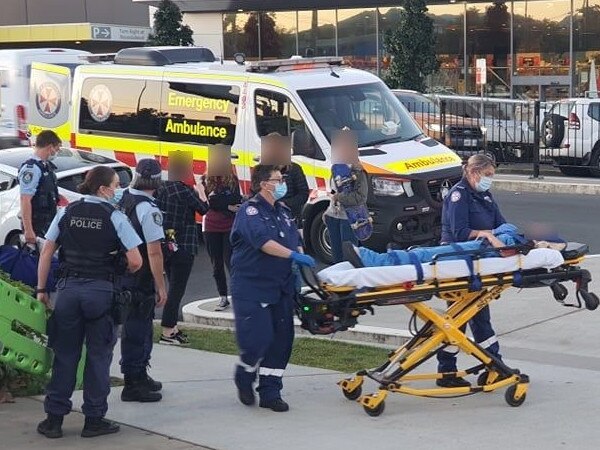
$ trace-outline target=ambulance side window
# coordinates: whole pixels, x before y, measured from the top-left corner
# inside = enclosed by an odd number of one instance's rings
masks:
[[[158,139],[160,118],[160,82],[148,80],[89,78],[83,82],[81,98],[79,125],[81,131],[88,134],[105,135],[137,135],[152,139]]]
[[[270,91],[260,89],[255,91],[254,101],[255,111],[256,128],[259,138],[275,132],[283,136],[290,136],[292,141],[292,151],[294,155],[300,155],[319,160],[325,160],[325,157],[307,125],[297,109],[289,98],[282,94]]]
[[[240,90],[237,86],[178,82],[163,82],[161,110],[162,115],[161,128],[161,140],[172,142],[194,143],[208,145],[217,144],[232,145],[235,137]]]

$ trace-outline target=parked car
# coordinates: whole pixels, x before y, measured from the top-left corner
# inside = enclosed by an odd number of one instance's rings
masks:
[[[545,115],[542,122],[542,140],[545,148],[542,152],[554,161],[563,174],[570,176],[591,175],[595,177],[600,177],[600,98],[567,98],[554,103],[551,108]]]
[[[439,105],[430,98],[416,91],[399,89],[391,90],[411,114],[428,136],[441,142],[453,150],[463,158],[467,158],[473,154],[485,151],[486,147],[486,130],[475,121],[447,113],[443,114]]]
[[[15,245],[18,241],[21,230],[20,219],[20,196],[17,177],[20,165],[32,155],[32,149],[20,147],[2,150],[0,162],[0,244]],[[125,165],[117,161],[88,151],[62,148],[53,162],[57,168],[56,173],[58,181],[60,198],[59,207],[63,207],[81,197],[76,188],[83,180],[88,170],[98,165],[106,165],[115,169],[119,177],[121,186],[126,187],[131,182],[132,174],[131,169]]]
[[[444,102],[446,112],[461,119],[465,117],[486,130],[487,151],[494,154],[496,161],[505,162],[515,160],[525,162],[531,161],[535,142],[534,111],[533,102],[518,100],[461,96],[436,95],[430,97],[438,104]]]

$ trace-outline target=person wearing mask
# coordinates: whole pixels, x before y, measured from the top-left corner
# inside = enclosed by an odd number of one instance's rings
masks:
[[[121,370],[124,375],[125,384],[121,394],[121,401],[153,402],[161,400],[162,396],[159,392],[162,388],[162,383],[154,380],[147,374],[153,343],[153,323],[155,306],[161,307],[165,304],[167,295],[163,273],[163,257],[161,245],[164,240],[163,217],[152,195],[161,185],[161,166],[155,159],[141,159],[137,165],[133,181],[130,187],[124,190],[118,206],[126,214],[143,243],[139,248],[143,262],[142,268],[124,280],[123,287],[131,291],[133,307],[123,326],[121,337]]]
[[[52,375],[47,387],[44,405],[47,418],[38,425],[37,431],[49,438],[61,438],[63,417],[71,411],[72,406],[71,397],[75,386],[77,369],[85,340],[87,351],[84,375],[82,412],[85,416],[85,424],[81,433],[81,437],[91,437],[118,432],[120,426],[103,418],[108,410],[107,398],[110,392],[110,367],[117,336],[115,324],[112,313],[115,280],[127,270],[132,273],[141,268],[142,260],[138,247],[142,242],[124,214],[110,204],[119,185],[119,179],[112,167],[98,166],[89,171],[78,190],[85,196],[58,212],[45,235],[46,240],[41,253],[38,271],[37,299],[49,306],[49,300],[46,286],[52,257],[58,248],[61,270],[54,310],[48,322],[48,345],[54,352]]]
[[[442,245],[469,241],[477,239],[485,239],[496,248],[504,246],[495,235],[500,227],[507,223],[492,195],[489,191],[492,185],[495,169],[494,163],[487,155],[477,154],[470,157],[463,169],[463,178],[450,190],[443,203],[442,212],[442,230],[441,241]],[[469,323],[475,342],[496,357],[501,360],[500,349],[498,339],[492,327],[489,306],[485,306]],[[453,373],[457,371],[456,360],[456,354],[447,348],[438,352],[438,372],[450,374],[435,381],[439,387],[462,387],[471,386],[468,381],[460,377],[456,377]]]
[[[27,160],[21,165],[18,175],[20,190],[20,201],[22,229],[26,244],[36,244],[36,237],[44,236],[57,211],[57,206],[59,199],[57,179],[55,173],[56,168],[52,162],[60,148],[61,140],[52,130],[43,130],[37,137],[33,156]]]
[[[235,215],[239,209],[242,198],[240,191],[238,178],[232,173],[226,176],[208,176],[203,179],[209,205],[209,209],[204,218],[203,226],[205,243],[213,268],[213,276],[215,280],[220,298],[219,302],[215,310],[220,311],[226,310],[230,304],[228,297],[228,290],[225,267],[230,274],[231,247],[229,238]]]
[[[281,171],[286,183],[287,189],[287,193],[281,200],[291,211],[296,224],[299,229],[302,229],[302,211],[308,199],[310,191],[306,177],[301,166],[293,161],[288,165],[282,166]]]
[[[279,201],[285,196],[286,186],[281,173],[276,166],[260,164],[254,167],[251,181],[253,191],[258,193],[242,205],[235,218],[231,234],[232,254],[231,290],[232,294],[236,337],[241,357],[235,369],[235,383],[240,401],[247,406],[255,404],[254,384],[258,375],[259,406],[278,412],[288,411],[289,406],[281,397],[282,377],[290,357],[294,335],[293,310],[294,306],[294,276],[292,270],[292,262],[312,268],[315,264],[313,257],[303,254],[298,230],[292,218],[290,209]]]
[[[161,320],[162,332],[159,342],[164,344],[177,345],[184,345],[189,343],[187,336],[177,328],[180,302],[184,295],[194,261],[199,249],[199,236],[195,217],[195,213],[205,214],[208,210],[208,201],[202,184],[198,184],[191,187],[182,181],[187,180],[192,172],[191,166],[173,160],[169,169],[169,180],[163,183],[156,193],[156,202],[163,214],[163,230],[174,230],[177,249],[170,257],[165,267],[169,283],[166,302]]]
[[[368,183],[367,176],[359,160],[358,148],[351,132],[344,130],[337,135],[332,142],[332,156],[334,164],[339,163],[351,164],[351,171],[355,178],[355,188],[350,192],[336,192],[335,185],[331,180],[332,192],[329,206],[323,214],[323,218],[329,234],[332,252],[333,262],[337,263],[343,261],[342,243],[348,241],[358,246],[359,242],[352,229],[343,207],[356,206],[367,203]]]

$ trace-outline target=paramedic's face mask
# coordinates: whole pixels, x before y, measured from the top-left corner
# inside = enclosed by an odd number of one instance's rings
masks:
[[[495,174],[495,170],[493,167],[489,167],[480,172],[472,172],[469,180],[472,187],[478,192],[484,192],[489,190],[492,186],[493,182],[493,178]]]

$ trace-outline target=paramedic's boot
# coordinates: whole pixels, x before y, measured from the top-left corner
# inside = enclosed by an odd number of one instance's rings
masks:
[[[445,376],[442,378],[436,380],[436,385],[440,387],[446,388],[469,387],[471,386],[471,383],[461,377],[451,376]]]
[[[63,416],[48,414],[46,419],[39,423],[37,429],[38,433],[42,434],[48,438],[62,438],[63,434],[62,430]]]
[[[267,408],[273,411],[278,412],[285,412],[289,410],[289,405],[284,401],[280,398],[276,398],[268,401],[260,399],[259,406],[262,408]]]
[[[83,429],[81,433],[81,437],[93,437],[110,434],[116,433],[120,430],[120,426],[115,423],[105,419],[102,417],[85,417],[85,423]]]
[[[162,400],[162,394],[152,391],[151,392],[146,373],[136,377],[125,375],[125,385],[121,394],[121,400],[125,402],[133,402],[133,401],[145,403],[146,402],[156,402]]]

